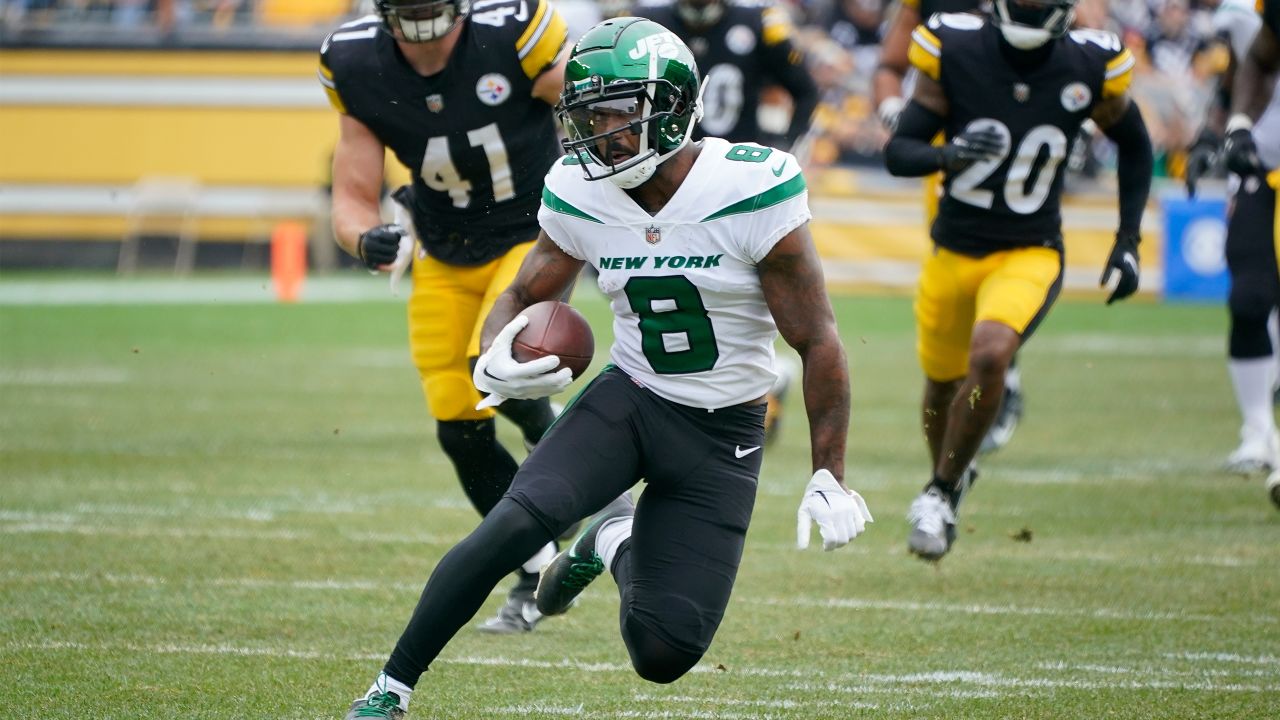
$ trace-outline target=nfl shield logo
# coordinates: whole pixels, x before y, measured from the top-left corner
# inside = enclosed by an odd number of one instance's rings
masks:
[[[426,105],[429,110],[434,113],[439,113],[443,107],[443,99],[441,94],[433,94],[426,97]]]
[[[645,231],[645,238],[646,242],[652,245],[658,244],[661,240],[660,228],[656,226],[648,226]]]
[[[1013,97],[1018,102],[1026,102],[1029,98],[1030,89],[1028,85],[1023,83],[1016,83],[1013,88]]]

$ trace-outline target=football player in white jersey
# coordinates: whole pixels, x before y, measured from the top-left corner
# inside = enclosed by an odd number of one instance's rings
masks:
[[[473,533],[448,552],[436,567],[402,636],[370,695],[352,707],[352,717],[401,717],[420,675],[481,606],[500,579],[577,519],[602,510],[570,546],[545,568],[535,601],[544,614],[563,612],[592,580],[609,570],[621,595],[621,632],[637,674],[650,682],[671,683],[692,668],[706,652],[728,605],[753,508],[764,442],[764,396],[774,382],[773,343],[778,331],[803,359],[803,393],[811,428],[812,464],[798,515],[798,546],[808,546],[811,522],[817,522],[826,551],[845,545],[872,520],[863,499],[843,484],[850,392],[846,359],[811,238],[805,184],[794,157],[776,149],[715,139],[689,142],[700,112],[698,70],[689,49],[673,33],[654,22],[628,16],[600,23],[579,40],[570,57],[558,114],[565,129],[567,157],[550,170],[538,216],[542,231],[512,284],[498,298],[481,331],[483,352],[472,377],[491,402],[542,397],[566,389],[571,377],[554,356],[520,364],[511,357],[512,339],[528,322],[520,313],[535,302],[560,297],[586,262],[594,266],[615,315],[611,363],[573,400],[518,470],[510,489]],[[626,491],[643,479],[647,486],[635,505]]]

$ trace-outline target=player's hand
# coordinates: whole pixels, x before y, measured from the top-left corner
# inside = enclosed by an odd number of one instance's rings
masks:
[[[877,114],[883,126],[891,133],[895,131],[902,111],[905,107],[907,103],[902,97],[894,96],[890,96],[885,98],[879,105],[877,109]]]
[[[1198,183],[1200,179],[1208,175],[1218,160],[1218,149],[1221,141],[1216,134],[1208,130],[1203,130],[1187,152],[1185,172],[1185,179],[1188,196],[1195,197]]]
[[[397,224],[384,224],[369,229],[360,235],[357,246],[357,253],[361,261],[371,270],[384,270],[395,261],[401,244],[401,237],[407,235],[405,228]]]
[[[507,399],[537,399],[561,392],[573,381],[572,372],[569,368],[555,369],[561,362],[557,356],[549,355],[524,363],[516,361],[512,355],[512,344],[514,337],[529,323],[529,317],[519,314],[500,331],[486,352],[479,357],[473,372],[473,381],[477,389],[490,394],[477,405],[477,409],[496,406]]]
[[[940,162],[941,168],[951,172],[959,172],[980,161],[997,157],[1004,151],[1005,140],[1003,136],[993,128],[969,129],[952,138],[948,143],[940,148]]]
[[[1138,247],[1140,234],[1130,231],[1122,231],[1117,233],[1116,239],[1100,281],[1100,286],[1106,287],[1113,273],[1118,273],[1118,280],[1114,289],[1106,301],[1107,305],[1130,296],[1138,289],[1140,276]]]
[[[1261,177],[1266,175],[1251,130],[1245,126],[1232,131],[1227,135],[1223,148],[1223,159],[1228,170],[1243,177],[1257,176]]]
[[[825,468],[815,473],[805,489],[797,515],[797,548],[804,550],[810,545],[811,523],[816,523],[823,539],[823,551],[834,550],[847,544],[865,530],[865,525],[874,521],[865,502],[859,494],[846,488]]]

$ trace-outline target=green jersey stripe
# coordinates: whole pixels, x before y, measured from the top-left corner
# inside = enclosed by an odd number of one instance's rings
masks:
[[[743,200],[726,207],[704,218],[699,222],[706,222],[737,214],[749,213],[776,205],[801,194],[807,188],[803,175],[798,173],[789,180],[755,196]]]
[[[575,207],[554,194],[548,188],[544,187],[542,195],[542,202],[551,211],[579,218],[599,224],[603,224],[603,222],[595,217]]]

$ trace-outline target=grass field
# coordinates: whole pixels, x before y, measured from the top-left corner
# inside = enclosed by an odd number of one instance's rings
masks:
[[[616,629],[616,592],[607,578],[590,587],[579,607],[526,636],[498,638],[464,630],[419,685],[411,718],[1275,718],[1280,714],[1280,515],[1265,499],[1261,480],[1227,476],[1216,468],[1235,442],[1238,421],[1224,367],[1225,311],[1221,308],[1063,301],[1022,355],[1028,412],[1012,446],[984,463],[982,481],[967,502],[955,552],[935,567],[907,556],[904,513],[928,475],[915,410],[919,388],[909,302],[900,298],[837,298],[836,306],[854,370],[854,415],[847,474],[878,520],[854,545],[833,554],[793,550],[795,508],[810,471],[800,398],[792,395],[781,444],[769,449],[740,581],[717,640],[697,670],[670,687],[646,684],[632,673]],[[437,446],[406,351],[401,306],[384,302],[281,304],[223,303],[0,305],[0,718],[337,718],[382,666],[436,560],[477,522]],[[607,338],[606,306],[593,291],[576,299]],[[487,616],[500,604],[506,582],[482,612]]]

